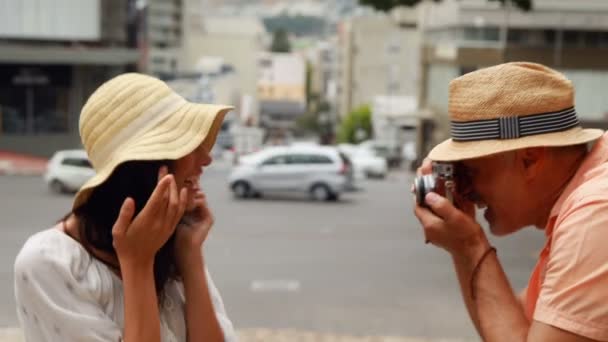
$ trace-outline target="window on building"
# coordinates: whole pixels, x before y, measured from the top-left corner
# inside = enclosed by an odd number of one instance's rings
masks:
[[[5,65],[0,67],[0,134],[8,134],[23,135],[53,133],[64,133],[68,131],[69,125],[68,102],[70,92],[71,68],[62,66],[31,67],[22,65]]]
[[[464,66],[460,68],[460,75],[464,75],[471,72],[476,71],[478,68],[474,66]]]
[[[464,27],[464,39],[470,41],[498,41],[500,36],[498,27]]]
[[[397,81],[391,81],[393,82],[389,82],[387,87],[390,94],[391,93],[395,93],[399,92],[400,88],[400,83]]]
[[[584,41],[584,45],[585,47],[589,47],[596,48],[601,46],[601,33],[599,32],[595,32],[591,31],[593,32],[585,32],[583,33]]]
[[[259,64],[260,67],[265,68],[271,68],[272,66],[272,60],[270,59],[260,59]]]
[[[582,44],[582,39],[583,37],[580,31],[566,30],[563,34],[563,42],[564,46],[569,47],[580,47]]]
[[[600,35],[600,47],[607,48],[608,46],[608,32],[601,32]]]

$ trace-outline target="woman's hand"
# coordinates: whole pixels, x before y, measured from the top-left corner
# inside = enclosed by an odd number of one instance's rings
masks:
[[[214,222],[214,218],[208,207],[205,194],[196,187],[195,188],[196,191],[192,201],[188,206],[188,209],[184,215],[181,222],[178,226],[176,234],[175,245],[175,251],[177,263],[179,268],[182,273],[194,262],[200,262],[202,255],[202,245],[206,238]]]
[[[112,231],[114,247],[122,268],[124,264],[149,266],[154,264],[154,258],[158,250],[167,242],[185,211],[187,203],[187,189],[178,190],[174,177],[168,174],[167,166],[162,166],[159,171],[159,180],[154,191],[139,214],[133,219],[135,208],[134,200],[130,198],[125,199]]]

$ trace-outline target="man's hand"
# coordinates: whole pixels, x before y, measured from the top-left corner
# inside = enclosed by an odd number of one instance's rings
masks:
[[[466,257],[470,257],[474,260],[477,255],[479,250],[487,250],[488,244],[486,237],[481,227],[474,219],[474,209],[471,203],[467,203],[463,201],[467,206],[469,213],[465,212],[458,209],[445,198],[435,193],[430,193],[425,196],[425,201],[431,210],[417,205],[414,210],[416,216],[421,223],[423,227],[426,239],[435,245],[444,249],[454,256]]]

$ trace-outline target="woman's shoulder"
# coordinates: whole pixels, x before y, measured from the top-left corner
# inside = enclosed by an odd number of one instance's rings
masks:
[[[90,256],[79,243],[57,228],[52,228],[36,233],[29,237],[22,247],[15,260],[15,272],[26,271],[32,272],[34,270],[45,272],[65,272],[77,276],[84,271],[91,262]]]

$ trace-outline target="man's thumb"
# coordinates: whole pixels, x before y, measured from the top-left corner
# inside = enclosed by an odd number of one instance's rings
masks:
[[[437,216],[441,217],[444,220],[449,220],[455,208],[447,199],[433,192],[429,192],[425,197],[425,202]]]

